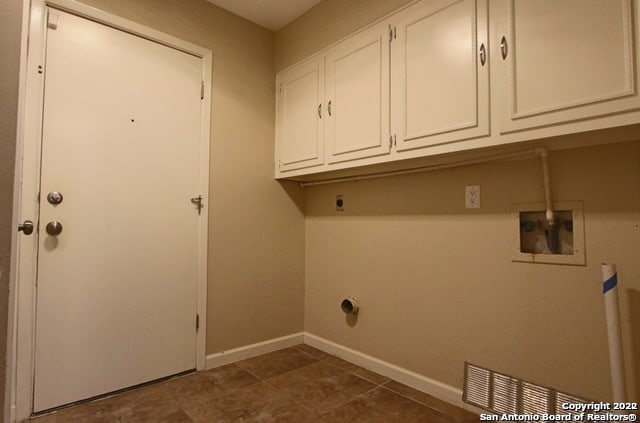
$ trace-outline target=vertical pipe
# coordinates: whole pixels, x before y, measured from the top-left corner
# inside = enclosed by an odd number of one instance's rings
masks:
[[[618,304],[617,274],[615,264],[608,264],[602,263],[603,291],[609,347],[610,366],[611,374],[613,398],[613,402],[626,402],[626,392],[621,331]]]
[[[553,226],[555,222],[554,221],[554,213],[552,207],[552,199],[551,192],[549,171],[548,158],[548,151],[544,148],[537,148],[536,151],[541,157],[543,173],[544,183],[545,196],[546,208],[546,218],[549,226]]]

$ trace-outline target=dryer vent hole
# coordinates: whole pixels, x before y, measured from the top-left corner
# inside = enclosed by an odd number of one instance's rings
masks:
[[[358,311],[358,307],[359,309],[357,302],[352,298],[347,298],[342,301],[341,306],[342,311],[347,314],[356,314]]]

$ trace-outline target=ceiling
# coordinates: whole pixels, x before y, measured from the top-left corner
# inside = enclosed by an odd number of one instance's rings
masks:
[[[304,13],[319,2],[321,0],[207,0],[210,2],[228,11],[273,31],[277,31]]]

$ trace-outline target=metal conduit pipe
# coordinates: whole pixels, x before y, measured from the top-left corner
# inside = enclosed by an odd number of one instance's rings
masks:
[[[384,177],[418,173],[465,166],[493,161],[538,155],[540,148],[533,150],[526,150],[518,152],[487,156],[475,159],[464,160],[450,163],[426,166],[402,170],[380,172],[356,176],[342,177],[316,181],[304,182],[299,182],[300,189],[312,186],[329,184],[345,182],[349,182],[372,179]]]
[[[372,179],[390,176],[394,176],[418,173],[471,165],[493,161],[537,155],[541,157],[544,185],[545,204],[546,210],[545,215],[550,229],[555,229],[555,218],[552,203],[548,157],[548,150],[545,148],[535,148],[535,149],[497,155],[486,156],[481,158],[465,160],[443,164],[426,166],[402,170],[381,172],[349,177],[344,177],[308,182],[299,182],[300,188],[312,186]]]

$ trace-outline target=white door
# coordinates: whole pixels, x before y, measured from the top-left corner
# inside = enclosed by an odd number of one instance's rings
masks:
[[[198,211],[189,199],[199,195],[200,127],[202,59],[70,14],[50,9],[50,17],[46,53],[36,320],[34,411],[44,410],[196,368],[196,307],[198,268]],[[49,222],[60,222],[62,233],[52,236],[45,229]],[[53,205],[47,198],[51,192],[59,192],[63,201]]]
[[[489,91],[487,5],[486,0],[467,0],[452,2],[448,0],[435,1],[422,1],[393,18],[395,38],[391,44],[392,104],[392,131],[396,134],[398,151],[464,140],[489,134]]]
[[[327,117],[326,126],[327,147],[329,152],[328,163],[341,162],[386,154],[390,153],[389,132],[389,32],[387,24],[379,24],[358,33],[330,49],[327,57],[326,88]]]

